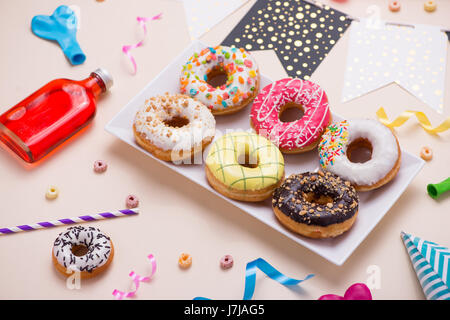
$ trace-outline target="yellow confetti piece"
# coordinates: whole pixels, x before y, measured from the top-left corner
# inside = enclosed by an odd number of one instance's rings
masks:
[[[376,113],[377,116],[380,122],[387,126],[391,128],[398,127],[404,124],[407,120],[413,116],[416,116],[417,119],[422,128],[429,133],[434,134],[440,133],[446,131],[450,129],[450,117],[446,118],[441,124],[434,128],[431,123],[425,114],[425,113],[418,111],[407,110],[401,113],[397,118],[390,122],[388,118],[384,109],[381,106]]]

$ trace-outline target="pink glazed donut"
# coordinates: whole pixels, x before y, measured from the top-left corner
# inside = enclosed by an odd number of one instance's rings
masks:
[[[309,81],[293,78],[286,78],[277,81],[263,88],[261,92],[254,101],[250,115],[251,124],[257,133],[267,137],[284,153],[300,153],[314,149],[318,144],[325,129],[331,122],[331,114],[329,108],[327,95],[319,85]],[[299,108],[305,113],[300,119],[290,122],[282,122],[279,115],[288,108]]]

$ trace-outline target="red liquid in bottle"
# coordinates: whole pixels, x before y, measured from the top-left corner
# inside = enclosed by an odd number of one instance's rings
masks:
[[[95,115],[96,109],[96,100],[101,93],[106,91],[112,81],[108,74],[100,69],[100,72],[93,72],[89,78],[79,81],[64,79],[53,80],[37,91],[0,116],[0,139],[25,161],[30,162],[37,161],[89,123]]]

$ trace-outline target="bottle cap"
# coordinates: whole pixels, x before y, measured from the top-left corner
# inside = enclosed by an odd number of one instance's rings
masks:
[[[98,68],[93,72],[92,73],[97,75],[104,83],[106,90],[108,90],[112,87],[113,83],[113,79],[107,70],[106,70],[102,68]]]

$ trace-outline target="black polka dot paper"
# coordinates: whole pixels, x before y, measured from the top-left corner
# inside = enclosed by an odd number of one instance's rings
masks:
[[[320,7],[301,0],[280,1],[274,0],[258,0],[244,17],[221,44],[231,46],[242,47],[249,51],[260,50],[274,50],[289,76],[308,80],[312,74],[347,29],[351,22],[344,13],[325,5]]]

